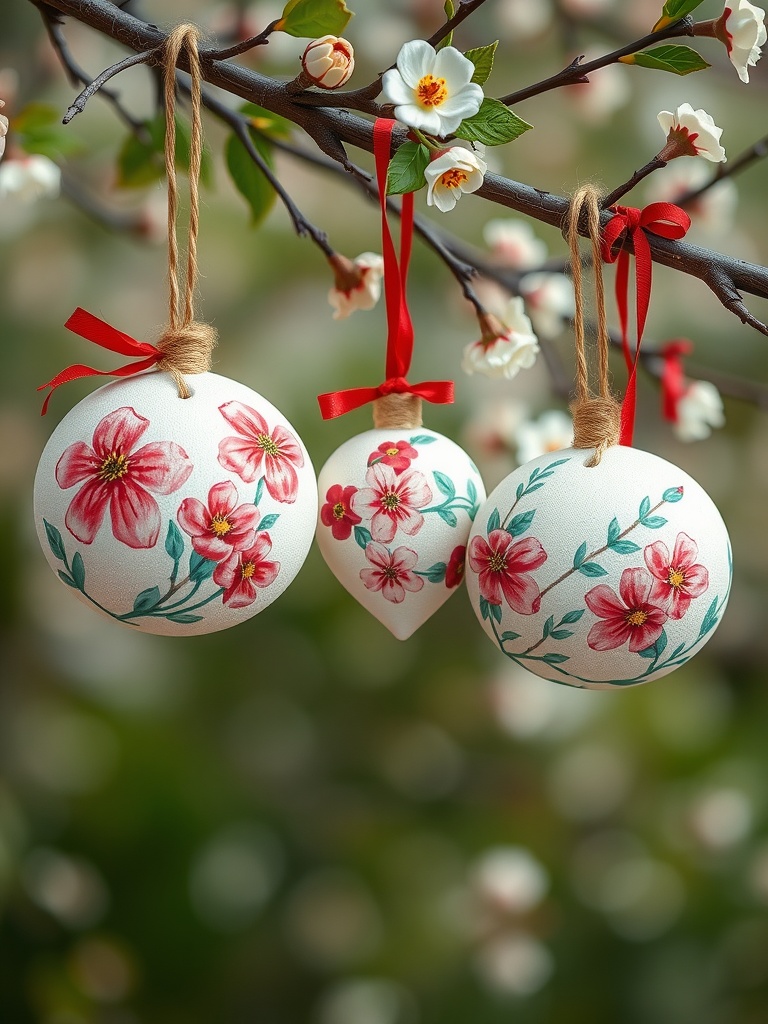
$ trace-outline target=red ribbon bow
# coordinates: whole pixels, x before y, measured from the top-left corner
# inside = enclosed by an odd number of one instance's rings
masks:
[[[662,411],[665,420],[676,424],[679,419],[678,403],[686,391],[686,383],[682,359],[693,351],[693,344],[687,339],[675,339],[662,346],[660,354],[664,361],[661,379]]]
[[[388,329],[386,360],[386,380],[377,387],[365,387],[318,395],[322,418],[329,419],[342,415],[388,394],[413,394],[434,403],[446,404],[454,401],[454,386],[452,381],[433,381],[411,384],[405,379],[412,359],[414,332],[406,297],[406,282],[413,238],[414,193],[403,194],[401,219],[400,260],[399,264],[387,217],[386,183],[392,132],[395,122],[390,119],[379,118],[375,121],[373,135],[375,163],[382,218],[382,233],[384,268],[384,283]]]
[[[614,215],[604,229],[602,241],[602,255],[604,262],[617,263],[616,280],[616,297],[620,320],[624,355],[629,377],[621,412],[620,444],[631,446],[633,437],[636,401],[636,375],[641,343],[649,306],[652,281],[652,256],[646,231],[671,239],[681,239],[692,223],[686,212],[672,203],[653,203],[641,210],[618,205],[610,208]],[[636,306],[637,332],[634,359],[630,350],[628,334],[628,307],[629,253],[622,247],[627,235],[631,238],[636,260]]]
[[[49,382],[38,387],[38,391],[47,388],[51,389],[42,405],[41,416],[46,414],[49,402],[54,390],[61,385],[87,376],[100,375],[123,377],[131,376],[151,367],[164,357],[162,351],[152,344],[138,341],[85,310],[78,307],[66,322],[64,326],[71,331],[103,348],[125,355],[146,357],[139,360],[108,371],[103,371],[81,364],[74,364],[64,369]]]

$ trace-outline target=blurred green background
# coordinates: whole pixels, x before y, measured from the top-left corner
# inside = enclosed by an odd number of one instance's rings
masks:
[[[138,338],[152,338],[165,317],[163,189],[119,190],[114,160],[126,132],[107,103],[96,97],[68,131],[79,147],[64,159],[65,197],[32,203],[0,198],[0,304],[4,335],[0,422],[0,1020],[5,1024],[423,1024],[763,1024],[768,1021],[767,634],[768,424],[753,406],[726,399],[727,426],[702,443],[681,445],[660,417],[658,385],[642,379],[637,443],[691,472],[718,502],[732,535],[736,577],[729,609],[704,653],[668,678],[624,693],[583,692],[547,683],[505,662],[483,636],[461,591],[405,644],[395,640],[345,593],[314,549],[297,580],[275,606],[235,630],[177,641],[123,630],[80,605],[52,575],[37,545],[31,514],[32,481],[39,453],[57,420],[94,386],[81,381],[57,393],[43,421],[35,388],[71,361],[111,365],[61,326],[79,304]],[[369,427],[369,410],[321,423],[314,395],[381,379],[385,333],[383,308],[334,323],[326,300],[330,270],[310,241],[296,239],[279,203],[256,232],[222,165],[222,125],[206,121],[216,180],[204,195],[200,244],[203,312],[221,332],[215,370],[248,383],[283,410],[307,442],[317,469],[344,439]],[[718,42],[700,47],[714,69],[686,79],[622,66],[601,106],[569,91],[542,96],[517,108],[537,129],[493,156],[495,170],[560,194],[589,177],[614,186],[659,150],[656,113],[687,100],[713,114],[731,158],[766,132],[768,75],[761,65],[742,86]],[[463,442],[493,485],[514,466],[514,444],[494,445],[494,424],[557,407],[542,360],[509,384],[462,376],[459,356],[478,328],[450,275],[432,252],[416,246],[410,292],[417,337],[412,379],[456,377],[456,406],[426,409],[427,424]],[[659,13],[655,3],[489,1],[455,40],[463,48],[505,37],[488,90],[507,92],[562,68],[574,54],[609,48],[649,31]],[[691,337],[698,363],[759,382],[767,377],[766,340],[724,311],[702,283],[657,267],[648,339]],[[64,112],[73,97],[31,4],[10,0],[0,42],[1,96],[16,92],[10,118],[34,99]],[[280,156],[278,173],[307,214],[347,256],[380,248],[377,209],[342,181]],[[403,40],[430,33],[443,19],[439,0],[357,1],[347,34],[357,49],[359,85],[390,64]],[[759,162],[739,177],[735,221],[695,225],[689,239],[759,263],[768,260],[765,225],[766,165]],[[148,1],[133,8],[164,27],[187,17],[226,32],[237,10],[196,0]],[[438,223],[480,247],[484,223],[504,212],[473,196]],[[121,49],[73,23],[66,30],[74,55],[93,75],[121,56]],[[153,115],[153,82],[142,68],[125,73],[114,85],[136,116]],[[282,36],[244,62],[289,77],[303,42]],[[257,31],[280,11],[267,1],[244,10]],[[565,254],[558,232],[536,227],[555,258]],[[748,297],[749,307],[765,321],[768,303]],[[554,342],[569,366],[570,334]],[[701,16],[717,16],[722,7],[706,0]]]

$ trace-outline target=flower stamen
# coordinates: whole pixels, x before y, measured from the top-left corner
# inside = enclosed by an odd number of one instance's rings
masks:
[[[97,475],[102,480],[106,482],[112,482],[123,477],[127,474],[129,467],[128,457],[124,454],[112,451],[103,461]]]
[[[418,101],[423,107],[429,108],[441,105],[447,98],[446,80],[442,78],[435,78],[430,73],[421,78],[416,88],[416,93]]]
[[[337,520],[341,520],[345,517],[346,511],[346,505],[342,502],[338,502],[333,505],[332,511],[333,517]]]
[[[218,513],[213,516],[208,528],[218,537],[224,536],[232,529],[232,525],[224,515]]]
[[[257,437],[257,443],[263,450],[266,454],[275,457],[280,455],[280,449],[276,442],[267,434],[261,432]]]
[[[254,574],[256,567],[254,561],[249,561],[242,564],[241,569],[241,579],[244,580],[252,578]]]
[[[629,612],[625,617],[627,624],[634,627],[639,627],[644,625],[648,617],[647,613],[641,609],[637,609]]]

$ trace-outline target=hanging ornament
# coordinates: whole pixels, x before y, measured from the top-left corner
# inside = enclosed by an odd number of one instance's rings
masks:
[[[401,252],[399,266],[387,219],[386,180],[393,120],[379,119],[374,124],[374,150],[382,215],[384,274],[388,327],[386,380],[377,388],[362,388],[318,396],[323,418],[333,418],[373,401],[374,428],[350,439],[332,454],[319,474],[320,515],[317,530],[318,545],[328,566],[345,588],[399,639],[406,639],[443,604],[463,580],[466,544],[472,519],[486,494],[478,471],[466,453],[451,440],[422,426],[421,399],[441,403],[453,402],[453,382],[407,383],[413,347],[413,330],[405,294],[413,225],[413,193],[403,196],[401,220]]]
[[[80,600],[115,621],[145,632],[173,635],[209,633],[235,625],[255,615],[276,599],[296,576],[311,546],[317,515],[316,481],[308,453],[292,426],[274,406],[243,384],[209,372],[215,334],[211,325],[195,322],[193,304],[197,276],[198,184],[202,146],[200,70],[196,27],[182,24],[169,35],[163,56],[166,122],[165,159],[168,182],[170,324],[156,346],[136,340],[79,308],[65,326],[108,350],[141,358],[105,374],[122,378],[104,385],[72,409],[55,429],[42,454],[34,485],[35,520],[42,547],[52,569]],[[176,238],[177,186],[175,174],[175,64],[185,47],[190,68],[192,121],[190,156],[190,217],[183,303],[178,282],[178,248]],[[81,364],[67,368],[51,381],[43,412],[54,389],[67,381],[103,373]]]
[[[601,268],[599,207],[597,191],[587,185],[574,196],[567,226],[577,304],[575,314],[577,397],[574,407],[574,447],[546,454],[518,468],[495,489],[478,512],[468,545],[467,585],[474,610],[494,645],[513,662],[547,679],[579,687],[606,689],[649,682],[686,663],[709,639],[727,604],[732,574],[731,550],[726,527],[713,501],[689,475],[660,457],[630,447],[634,414],[634,385],[628,390],[623,410],[611,395],[608,380],[608,340]],[[598,322],[598,396],[590,390],[584,337],[583,290],[577,225],[582,214],[587,217],[595,275]],[[650,293],[650,268],[643,266]]]

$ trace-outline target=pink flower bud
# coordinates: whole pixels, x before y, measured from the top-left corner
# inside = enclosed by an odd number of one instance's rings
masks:
[[[310,80],[312,85],[325,89],[336,89],[346,84],[354,70],[354,53],[352,45],[345,39],[331,35],[327,35],[310,43],[306,48],[301,59],[303,71]]]

